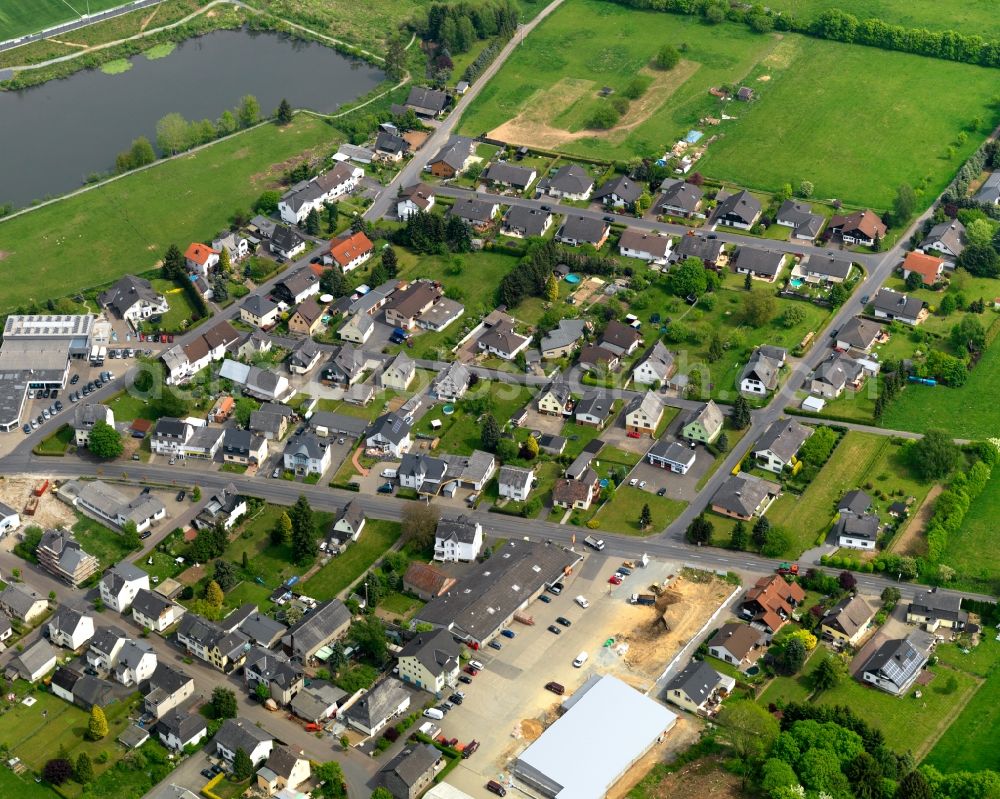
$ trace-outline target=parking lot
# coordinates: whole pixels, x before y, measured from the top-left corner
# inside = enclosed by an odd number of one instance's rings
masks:
[[[22,425],[28,424],[30,430],[47,425],[50,420],[57,423],[49,426],[52,433],[62,425],[70,422],[70,414],[67,412],[75,402],[71,398],[79,390],[81,402],[85,396],[84,392],[90,383],[99,379],[103,373],[125,372],[120,366],[116,370],[112,361],[110,365],[106,362],[104,366],[91,366],[85,359],[71,363],[70,376],[64,389],[39,390],[30,390],[21,421]]]

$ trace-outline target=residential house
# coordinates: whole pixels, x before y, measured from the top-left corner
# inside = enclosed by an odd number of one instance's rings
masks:
[[[916,251],[911,251],[906,254],[902,263],[902,268],[904,280],[914,273],[920,274],[924,286],[933,286],[939,282],[944,272],[944,259],[939,257]]]
[[[313,679],[309,685],[304,687],[293,697],[290,707],[293,713],[299,718],[309,723],[320,724],[336,715],[340,704],[348,696],[347,692],[325,681]]]
[[[117,661],[113,666],[114,679],[126,687],[138,685],[151,677],[157,666],[157,655],[151,646],[145,642],[127,639],[120,650]]]
[[[200,458],[204,460],[213,460],[222,442],[224,430],[218,427],[201,426],[194,429],[190,438],[183,446],[180,454],[186,458]]]
[[[557,240],[570,246],[590,245],[599,250],[606,241],[610,231],[610,224],[600,219],[582,216],[577,214],[569,214],[555,236]]]
[[[283,648],[296,660],[302,663],[307,663],[319,649],[342,637],[347,631],[351,622],[351,613],[340,600],[334,599],[320,603],[297,624],[290,628],[281,640]]]
[[[760,217],[762,210],[759,200],[747,191],[742,190],[734,194],[729,194],[721,189],[717,195],[718,203],[714,219],[719,224],[738,228],[744,230],[750,230],[757,222]]]
[[[684,669],[667,684],[664,697],[670,702],[692,713],[705,715],[725,698],[737,684],[734,678],[719,673],[703,660],[692,660]]]
[[[477,339],[477,348],[480,352],[487,353],[508,361],[514,360],[518,354],[524,351],[530,343],[531,339],[515,332],[513,320],[507,319],[491,327]]]
[[[88,482],[70,481],[60,487],[60,495],[66,497],[71,504],[97,518],[120,528],[130,521],[135,523],[138,532],[144,532],[156,521],[165,517],[166,509],[162,502],[155,496],[149,493],[139,493],[132,501],[110,485],[98,480]]]
[[[326,309],[318,304],[316,300],[310,297],[298,305],[294,312],[289,316],[288,323],[289,333],[307,336],[313,336],[323,328],[322,318]]]
[[[591,469],[587,467],[578,479],[561,478],[556,480],[552,493],[553,505],[557,507],[587,510],[600,493],[599,482],[599,476]]]
[[[234,428],[226,428],[224,435],[222,449],[224,462],[247,465],[264,463],[268,454],[268,439],[249,430],[241,430]]]
[[[360,266],[370,259],[374,252],[374,245],[362,230],[354,233],[346,233],[331,241],[330,256],[335,264],[346,274]]]
[[[663,440],[658,440],[645,455],[650,464],[680,474],[686,474],[696,460],[696,453],[694,449],[677,441],[670,442]]]
[[[464,395],[468,387],[471,374],[468,368],[463,364],[457,361],[451,363],[440,372],[432,383],[432,392],[439,399],[449,401],[456,401]]]
[[[261,728],[257,727],[254,723],[244,718],[226,719],[212,740],[216,754],[231,765],[236,755],[236,751],[242,750],[248,755],[252,763],[256,766],[265,761],[269,756],[274,745],[274,741],[271,735]]]
[[[48,621],[46,627],[49,639],[51,643],[76,651],[88,643],[95,634],[94,617],[67,606],[61,606]]]
[[[400,352],[378,373],[378,383],[383,388],[403,392],[408,389],[416,375],[416,364],[406,353]]]
[[[149,281],[132,275],[125,275],[109,289],[98,296],[98,303],[117,317],[134,323],[167,313],[170,309],[166,297],[153,289]]]
[[[222,252],[226,250],[231,264],[236,264],[250,255],[250,243],[249,239],[237,233],[232,232],[228,232],[212,240],[212,248],[220,253],[220,262]]]
[[[187,674],[164,663],[159,663],[147,680],[139,688],[144,697],[143,701],[145,712],[159,719],[177,709],[194,694],[194,680]]]
[[[472,562],[478,556],[483,544],[483,529],[480,523],[464,515],[460,516],[454,519],[440,519],[436,528],[433,560],[447,562]]]
[[[701,210],[704,191],[700,187],[679,179],[668,178],[663,181],[659,188],[660,195],[654,204],[653,211],[659,215],[666,215],[689,218],[705,218]]]
[[[267,440],[275,440],[283,438],[293,414],[292,410],[288,406],[277,403],[265,403],[257,410],[252,412],[249,421],[249,431]]]
[[[554,359],[569,355],[579,344],[584,338],[586,332],[590,326],[588,322],[578,319],[561,319],[556,328],[544,334],[541,339],[541,354],[544,359]]]
[[[187,613],[180,621],[176,633],[177,642],[186,648],[188,653],[193,654],[203,660],[208,660],[208,654],[214,642],[222,633],[221,629],[215,623],[193,613]]]
[[[404,104],[406,108],[411,109],[419,116],[434,118],[442,114],[448,105],[449,99],[447,92],[419,86],[413,86],[410,91],[407,99]]]
[[[622,256],[636,258],[657,265],[667,265],[673,246],[673,239],[669,236],[655,234],[629,228],[622,233],[619,242],[619,251]]]
[[[220,254],[207,245],[197,242],[190,244],[185,253],[186,265],[189,271],[203,278],[207,278],[212,270],[219,264]]]
[[[714,400],[710,400],[699,409],[690,412],[681,425],[681,435],[686,439],[704,444],[714,443],[721,433],[724,425],[724,417],[720,408],[715,404]]]
[[[572,414],[574,405],[570,386],[567,382],[559,381],[552,381],[539,395],[537,399],[537,407],[540,413],[552,416],[559,416],[566,417]]]
[[[302,267],[275,283],[272,294],[290,306],[296,306],[319,293],[320,289],[319,279],[313,271],[306,267]]]
[[[993,171],[987,178],[973,197],[974,201],[979,203],[996,206],[1000,205],[1000,171]]]
[[[397,656],[397,674],[402,681],[433,694],[439,694],[447,689],[456,687],[459,671],[461,646],[454,641],[451,633],[443,628],[431,632],[419,633],[404,646]]]
[[[343,713],[343,718],[349,725],[371,738],[395,717],[402,714],[410,707],[411,699],[410,694],[399,681],[391,678],[384,678],[373,686]]]
[[[863,665],[860,672],[862,681],[890,694],[901,696],[906,695],[917,680],[928,661],[934,644],[934,638],[919,630],[914,630],[904,638],[888,640],[875,651]]]
[[[288,357],[287,365],[291,373],[301,375],[309,374],[317,365],[324,353],[323,349],[316,343],[310,339],[305,339],[298,344]]]
[[[13,671],[18,677],[34,684],[55,668],[57,664],[57,656],[56,651],[44,638],[39,638],[10,660],[7,667],[7,671]]]
[[[742,671],[753,665],[763,653],[767,645],[766,636],[759,630],[746,624],[731,622],[722,626],[707,643],[708,651],[711,656],[730,664]]]
[[[613,319],[607,324],[598,341],[598,345],[615,354],[623,357],[633,354],[642,342],[639,332],[633,327]]]
[[[207,421],[219,424],[223,424],[229,420],[235,410],[235,399],[230,395],[224,394],[217,399],[213,405],[207,416]]]
[[[107,672],[112,670],[117,662],[121,650],[128,639],[128,635],[116,627],[106,626],[96,627],[95,632],[89,643],[89,648],[86,654],[86,660],[89,665]]]
[[[173,456],[180,455],[184,446],[193,434],[193,427],[187,421],[171,417],[161,417],[156,423],[150,442],[151,451],[155,454]]]
[[[363,313],[357,313],[352,315],[339,329],[338,334],[343,340],[360,345],[366,343],[374,331],[375,327],[375,323],[372,317]]]
[[[13,633],[13,628],[9,619],[4,615],[0,613],[0,644],[12,637]]]
[[[328,470],[331,462],[331,452],[326,443],[308,430],[291,437],[284,448],[283,457],[284,468],[293,472],[298,475],[323,474]]]
[[[367,432],[366,441],[366,447],[399,459],[410,447],[412,443],[410,435],[412,424],[404,418],[394,413],[390,412],[377,418]]]
[[[964,250],[967,243],[965,226],[959,219],[946,220],[933,226],[920,244],[920,250],[925,252],[932,251],[944,260],[946,268],[954,268],[958,258]]]
[[[544,235],[551,226],[553,219],[553,213],[534,207],[512,205],[504,215],[501,231],[506,235],[520,238],[539,237]]]
[[[381,362],[378,354],[358,349],[348,343],[337,348],[321,369],[320,375],[322,380],[347,386],[351,386],[360,381],[363,375],[368,371],[377,367]]]
[[[286,634],[288,629],[285,625],[258,611],[255,611],[239,622],[239,631],[245,634],[251,644],[267,649],[272,648]]]
[[[394,799],[416,799],[423,794],[433,781],[437,773],[444,765],[444,755],[434,746],[427,743],[415,743],[403,750],[379,770],[379,779],[381,783]]]
[[[524,192],[536,180],[537,172],[533,169],[512,164],[505,161],[498,161],[490,165],[481,176],[494,187],[512,188],[519,192]]]
[[[851,261],[827,255],[820,255],[812,254],[804,257],[798,268],[802,273],[806,282],[812,284],[825,283],[823,284],[843,283],[850,275],[853,267]]]
[[[809,388],[810,393],[829,398],[840,397],[846,388],[855,391],[860,390],[866,378],[877,372],[878,364],[867,360],[858,360],[840,352],[833,352],[816,369],[810,379]]]
[[[148,574],[127,561],[122,561],[109,569],[102,578],[99,584],[100,597],[107,608],[120,613],[126,612],[130,607],[140,589],[148,591],[150,586]]]
[[[398,219],[405,221],[416,214],[429,212],[434,207],[435,199],[434,189],[424,183],[418,183],[400,191],[396,206]]]
[[[789,198],[783,202],[776,215],[775,224],[792,228],[791,239],[813,241],[819,235],[825,222],[825,218],[813,212],[810,204],[802,202]]]
[[[247,505],[246,498],[240,494],[233,483],[229,483],[223,488],[212,493],[205,505],[192,522],[197,529],[203,529],[219,524],[227,531],[232,529],[247,513]]]
[[[602,428],[609,419],[614,401],[613,397],[606,391],[602,389],[589,389],[576,404],[574,414],[577,424]]]
[[[867,354],[884,333],[882,327],[876,323],[859,317],[855,317],[842,326],[836,336],[836,346],[838,350],[847,351],[858,351]]]
[[[846,244],[857,244],[871,247],[884,238],[887,228],[878,215],[870,210],[861,210],[848,215],[834,215],[830,220],[827,230],[831,238],[838,237]]]
[[[676,368],[674,356],[661,341],[657,340],[645,357],[633,370],[633,382],[638,385],[651,386],[663,385],[673,375]]]
[[[339,161],[327,172],[296,184],[284,194],[278,204],[278,209],[282,220],[288,224],[302,224],[313,210],[320,211],[326,203],[345,196],[356,189],[364,176],[364,169]]]
[[[85,552],[71,531],[60,529],[44,531],[36,551],[36,556],[41,567],[63,581],[75,587],[87,580],[99,570],[99,560],[93,555]]]
[[[743,393],[749,394],[764,395],[777,389],[780,370],[784,363],[783,351],[780,359],[767,352],[777,349],[759,347],[754,350],[746,367],[742,371],[739,382],[739,390]]]
[[[880,288],[872,301],[875,318],[896,321],[915,326],[922,321],[924,304],[920,299],[886,288]]]
[[[419,315],[416,319],[417,326],[423,329],[435,331],[441,331],[464,314],[465,307],[459,302],[442,296],[429,308]]]
[[[244,664],[244,677],[248,690],[252,693],[256,693],[258,686],[262,685],[268,688],[270,697],[281,706],[288,705],[296,694],[304,685],[304,673],[300,667],[292,663],[287,656],[281,653],[257,648],[249,653]]]
[[[737,250],[732,264],[736,272],[740,274],[750,274],[752,278],[773,283],[777,278],[781,271],[784,260],[784,254],[772,252],[749,246],[740,246]]]
[[[393,294],[386,307],[386,323],[405,330],[412,330],[416,325],[417,317],[429,309],[444,295],[439,284],[425,280],[418,280]]]
[[[521,502],[526,501],[535,482],[535,475],[532,470],[513,466],[505,465],[500,468],[498,483],[498,489],[499,497]]]
[[[581,369],[587,372],[591,372],[601,375],[607,374],[616,370],[620,364],[620,356],[601,345],[587,345],[580,350],[577,362]]]
[[[160,717],[155,729],[160,740],[164,746],[177,752],[184,750],[187,746],[198,746],[207,736],[207,723],[204,717],[198,713],[191,713],[180,710],[173,710]]]
[[[626,407],[624,414],[626,434],[637,436],[648,435],[654,437],[657,426],[662,418],[663,410],[663,405],[654,392],[648,391],[643,395],[634,397]]]
[[[425,169],[436,177],[447,179],[453,178],[464,172],[473,161],[475,152],[475,143],[472,139],[461,136],[452,136],[435,156],[430,159]]]
[[[487,229],[491,226],[498,215],[500,207],[498,203],[472,198],[461,198],[456,200],[452,207],[448,212],[448,216],[458,218],[471,225],[474,230],[481,232]]]
[[[962,599],[960,595],[941,592],[936,588],[918,593],[908,607],[906,619],[908,623],[921,624],[930,632],[935,632],[940,628],[960,631],[965,627],[968,621],[968,613],[962,610]]]
[[[284,796],[288,796],[287,792],[296,792],[304,783],[310,779],[311,773],[310,761],[301,752],[298,754],[286,746],[280,745],[273,748],[264,766],[259,769],[256,775],[257,787],[270,796],[280,792]]]
[[[185,382],[202,369],[214,361],[222,360],[230,347],[235,346],[243,337],[229,322],[224,320],[216,324],[187,344],[178,344],[164,352],[161,357],[168,371],[166,382],[171,385]]]
[[[690,258],[696,258],[702,261],[706,267],[715,268],[723,266],[727,260],[723,250],[724,242],[718,239],[711,239],[691,233],[680,238],[673,250],[673,254],[669,259],[673,264]]]
[[[330,530],[330,539],[339,544],[344,544],[348,541],[357,541],[366,523],[366,516],[359,500],[351,500],[339,513]]]
[[[31,625],[48,611],[49,607],[47,599],[26,584],[10,582],[0,593],[0,607],[10,618],[21,622],[26,625]]]
[[[833,527],[833,536],[840,547],[871,551],[875,549],[880,526],[879,518],[875,515],[867,513],[858,515],[848,512],[842,513]]]
[[[549,177],[542,179],[538,185],[538,190],[543,193],[555,198],[581,201],[589,199],[594,187],[594,181],[582,166],[575,164],[568,164],[561,167]]]
[[[377,134],[375,142],[375,153],[381,161],[392,162],[399,162],[408,153],[410,146],[408,142],[400,136],[383,130]]]
[[[411,593],[426,602],[449,591],[455,585],[456,579],[432,564],[426,564],[414,561],[410,563],[403,577],[403,585],[404,591]]]
[[[21,523],[20,515],[15,509],[5,503],[0,502],[0,538],[7,534],[17,529]]]
[[[155,632],[162,632],[180,620],[186,609],[161,595],[141,588],[134,598],[131,606],[133,618],[137,623]]]
[[[771,423],[757,442],[753,450],[753,455],[760,467],[779,475],[784,469],[794,467],[797,454],[802,445],[812,433],[812,429],[789,419],[778,419]]]
[[[645,190],[645,184],[637,183],[627,176],[617,176],[602,184],[594,194],[593,199],[601,202],[607,206],[618,209],[632,208],[636,202]]]
[[[710,506],[713,511],[728,517],[748,521],[755,517],[764,515],[769,506],[780,493],[780,485],[749,474],[739,473],[728,478],[717,490],[711,499]]]
[[[307,240],[293,229],[284,225],[276,225],[269,241],[269,247],[271,252],[286,260],[291,260],[306,250]]]
[[[849,595],[833,606],[821,620],[820,629],[823,637],[852,646],[856,646],[868,630],[878,610],[878,606],[859,595]]]
[[[789,583],[781,576],[777,574],[759,578],[753,587],[749,589],[740,605],[739,615],[751,621],[752,625],[772,635],[791,619],[795,609],[801,605],[805,598],[805,593],[801,586],[794,582]]]

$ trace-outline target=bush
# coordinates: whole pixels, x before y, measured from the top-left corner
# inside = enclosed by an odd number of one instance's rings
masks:
[[[620,116],[619,112],[608,103],[600,103],[594,110],[586,123],[586,127],[592,129],[604,130],[613,128],[619,120]]]
[[[661,46],[654,58],[654,66],[659,69],[664,70],[669,70],[674,68],[679,62],[680,58],[680,54],[676,48],[671,45],[668,44]]]

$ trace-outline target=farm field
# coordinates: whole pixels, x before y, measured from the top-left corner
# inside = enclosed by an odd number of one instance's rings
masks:
[[[937,194],[993,123],[991,72],[973,66],[792,35],[756,35],[743,25],[706,26],[694,17],[629,9],[601,0],[569,0],[539,26],[470,107],[461,123],[461,132],[476,135],[486,130],[510,141],[597,158],[627,159],[660,155],[704,117],[726,114],[739,118],[706,131],[723,137],[710,145],[697,169],[709,176],[769,192],[805,179],[815,183],[815,196],[883,209],[889,206],[899,183],[923,184],[926,198]],[[648,72],[654,83],[610,131],[586,131],[579,128],[601,101],[596,93],[605,86],[619,93],[646,65],[663,40],[684,44],[681,63],[669,73]],[[749,84],[760,96],[753,104],[721,104],[707,92],[712,85]],[[853,103],[859,76],[878,74],[872,102]],[[923,88],[919,99],[907,90],[916,76]],[[801,124],[803,106],[809,107],[809,124]],[[970,129],[975,118],[984,119],[978,132]],[[962,130],[969,136],[963,144],[954,140]]]
[[[267,125],[93,190],[0,223],[0,259],[7,277],[0,311],[8,312],[32,302],[66,296],[116,279],[126,273],[139,273],[154,267],[172,242],[184,249],[191,241],[210,238],[228,225],[228,220],[235,209],[247,209],[262,191],[275,186],[287,160],[300,161],[308,151],[323,150],[336,144],[337,133],[322,121],[300,114],[290,126],[281,129]]]
[[[124,0],[88,0],[72,5],[60,0],[18,0],[18,2],[4,3],[0,10],[0,41],[40,31],[60,23],[71,21],[86,13],[88,8],[91,14],[124,4]],[[74,8],[81,13],[73,14]]]
[[[1000,583],[1000,555],[996,543],[996,522],[1000,506],[1000,473],[995,472],[983,491],[972,503],[959,530],[949,534],[947,548],[940,560],[955,569],[958,584],[972,589],[995,593]]]

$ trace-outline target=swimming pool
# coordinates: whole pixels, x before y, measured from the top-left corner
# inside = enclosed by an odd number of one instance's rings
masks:
[[[793,278],[789,280],[791,287],[797,288],[803,285],[804,281],[800,278]]]
[[[568,273],[565,277],[566,282],[573,284],[577,284],[580,282],[581,278],[577,275],[573,273]]]

